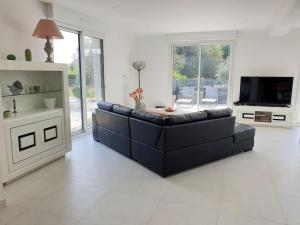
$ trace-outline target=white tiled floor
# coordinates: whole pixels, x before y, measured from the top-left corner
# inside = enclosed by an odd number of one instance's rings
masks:
[[[91,135],[85,135],[73,141],[73,151],[64,158],[57,161],[4,187],[8,201],[8,207],[0,210],[0,225],[281,225],[300,225],[300,129],[257,128],[255,151],[242,154],[212,163],[166,178],[162,178],[129,159],[122,156],[99,143],[93,141]]]

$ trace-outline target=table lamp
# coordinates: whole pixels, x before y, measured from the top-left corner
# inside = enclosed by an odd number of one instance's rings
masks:
[[[32,36],[38,38],[42,38],[47,40],[45,45],[44,50],[46,52],[48,57],[47,58],[46,62],[54,63],[51,57],[51,55],[53,51],[52,43],[51,43],[50,39],[63,39],[63,36],[57,26],[54,21],[47,19],[41,19],[38,23],[34,31]]]

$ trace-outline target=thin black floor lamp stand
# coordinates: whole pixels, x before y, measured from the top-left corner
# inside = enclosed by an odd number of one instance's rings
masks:
[[[138,83],[140,89],[141,87],[141,82],[140,75],[140,71],[144,69],[145,67],[145,62],[143,61],[136,61],[134,62],[133,63],[133,68],[137,70],[138,72]]]

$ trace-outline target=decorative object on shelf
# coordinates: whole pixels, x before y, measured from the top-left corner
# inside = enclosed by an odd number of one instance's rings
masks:
[[[10,55],[7,55],[7,60],[16,60],[16,56],[12,54],[8,54]]]
[[[13,111],[14,109],[13,113],[16,115],[17,114],[16,107],[16,101],[17,100],[13,99]]]
[[[4,111],[3,114],[4,119],[12,118],[11,117],[11,111]]]
[[[54,63],[51,57],[51,55],[53,51],[52,43],[51,43],[50,39],[63,39],[63,36],[57,26],[54,21],[47,19],[41,19],[38,23],[34,31],[32,36],[39,38],[45,39],[47,40],[45,45],[44,50],[47,54],[47,58],[46,62]]]
[[[135,102],[135,109],[145,111],[146,109],[146,108],[145,104],[141,101],[143,98],[143,89],[141,88],[137,88],[137,89],[130,93],[129,92],[129,96],[133,98]]]
[[[30,94],[34,93],[34,87],[32,86],[28,86],[27,89],[27,93]]]
[[[145,62],[143,61],[134,61],[133,64],[133,68],[138,71],[138,78],[139,84],[139,88],[141,88],[140,75],[140,71],[144,69],[145,67]]]
[[[20,94],[23,90],[24,89],[22,83],[20,81],[16,81],[11,85],[7,85],[7,86],[12,94],[15,95],[16,95]]]
[[[46,109],[55,109],[56,99],[57,98],[44,98],[44,102],[46,107]]]
[[[26,61],[32,61],[32,54],[30,49],[26,49],[25,52],[25,57]]]
[[[36,93],[40,92],[40,86],[33,86],[34,93]]]

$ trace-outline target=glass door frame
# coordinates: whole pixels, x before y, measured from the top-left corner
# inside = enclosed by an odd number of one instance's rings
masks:
[[[199,66],[198,70],[197,99],[197,110],[199,110],[199,101],[201,70],[201,60],[202,50],[201,46],[206,45],[220,44],[229,45],[230,47],[230,51],[229,74],[228,79],[227,102],[227,106],[230,107],[232,106],[233,92],[233,77],[232,72],[234,57],[235,42],[233,41],[221,41],[215,40],[217,41],[191,41],[183,42],[185,41],[177,42],[173,42],[169,43],[169,55],[170,59],[169,72],[169,86],[168,97],[170,105],[173,107],[172,93],[173,77],[173,68],[174,62],[173,47],[176,46],[198,46],[199,50]]]
[[[86,36],[94,38],[99,39],[100,43],[100,46],[102,53],[100,60],[101,60],[100,64],[101,66],[100,71],[101,69],[101,92],[103,100],[105,100],[105,79],[104,72],[105,74],[104,65],[104,57],[105,39],[103,34],[96,33],[92,31],[86,30],[83,29],[78,27],[63,23],[59,21],[56,21],[57,25],[58,25],[59,29],[63,30],[67,32],[71,32],[79,35],[79,62],[80,74],[81,96],[81,105],[82,125],[82,129],[78,131],[72,132],[72,136],[80,134],[92,129],[93,128],[88,128],[87,113],[87,96],[85,67],[84,56],[84,36]]]

